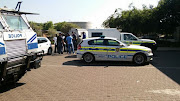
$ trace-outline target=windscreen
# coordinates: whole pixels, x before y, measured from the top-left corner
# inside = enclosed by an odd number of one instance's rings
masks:
[[[3,15],[3,16],[10,28],[10,30],[23,30],[28,29],[28,27],[24,20],[23,20],[21,16],[9,15]]]

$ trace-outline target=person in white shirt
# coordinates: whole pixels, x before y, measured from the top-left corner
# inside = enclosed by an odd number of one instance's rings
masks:
[[[58,52],[57,51],[57,33],[56,36],[53,38],[55,47],[54,49],[54,53]]]

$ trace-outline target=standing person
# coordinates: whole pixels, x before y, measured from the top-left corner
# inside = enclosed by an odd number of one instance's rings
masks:
[[[66,39],[68,47],[68,51],[70,55],[72,50],[73,54],[74,54],[74,48],[72,39],[74,39],[68,34],[67,38]]]
[[[82,38],[80,34],[79,37],[77,40],[77,45],[79,45],[82,40]]]
[[[63,37],[63,44],[64,52],[66,52],[66,35],[64,33],[62,39]],[[62,48],[62,50],[63,50],[63,49]]]
[[[77,47],[77,39],[75,33],[76,32],[72,32],[73,42],[74,48],[76,51]]]
[[[64,43],[62,36],[60,32],[58,38],[57,36],[57,40],[58,52],[59,54],[63,54],[63,50],[62,52],[63,48],[63,41]]]
[[[65,44],[64,48],[65,52],[69,53],[68,52],[68,45],[66,39],[68,35],[66,33],[65,36],[64,40]]]
[[[57,51],[57,33],[54,38],[53,37],[55,48],[54,49],[54,53],[58,52]]]
[[[82,38],[83,37],[82,39],[86,39],[86,33],[85,32],[81,33],[83,34]]]

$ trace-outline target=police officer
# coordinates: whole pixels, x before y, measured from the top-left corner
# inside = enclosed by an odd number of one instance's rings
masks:
[[[77,39],[75,33],[76,32],[72,32],[73,42],[74,48],[76,51],[77,47]]]
[[[57,36],[57,40],[58,52],[59,54],[63,54],[63,46],[64,40],[63,42],[62,34],[60,32],[58,38]]]

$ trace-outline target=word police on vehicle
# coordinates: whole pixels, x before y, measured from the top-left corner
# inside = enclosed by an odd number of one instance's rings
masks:
[[[21,38],[22,36],[22,34],[8,34],[9,38]]]
[[[100,37],[98,37],[85,39],[79,44],[77,52],[77,58],[82,59],[86,62],[89,63],[93,62],[94,61],[102,61],[106,60],[111,61],[132,61],[139,65],[142,65],[149,61],[153,59],[153,54],[151,49],[143,46],[132,45],[128,45],[123,43],[115,38],[108,37],[102,36]]]
[[[21,3],[22,2],[18,2],[16,8],[19,8],[18,10],[9,9],[5,8],[0,8],[0,86],[5,85],[9,83],[14,83],[18,81],[28,70],[29,72],[31,68],[36,68],[40,67],[41,62],[42,58],[41,52],[38,51],[38,45],[37,38],[37,34],[35,33],[27,22],[29,22],[23,16],[23,14],[33,14],[35,13],[19,12],[20,7]]]

